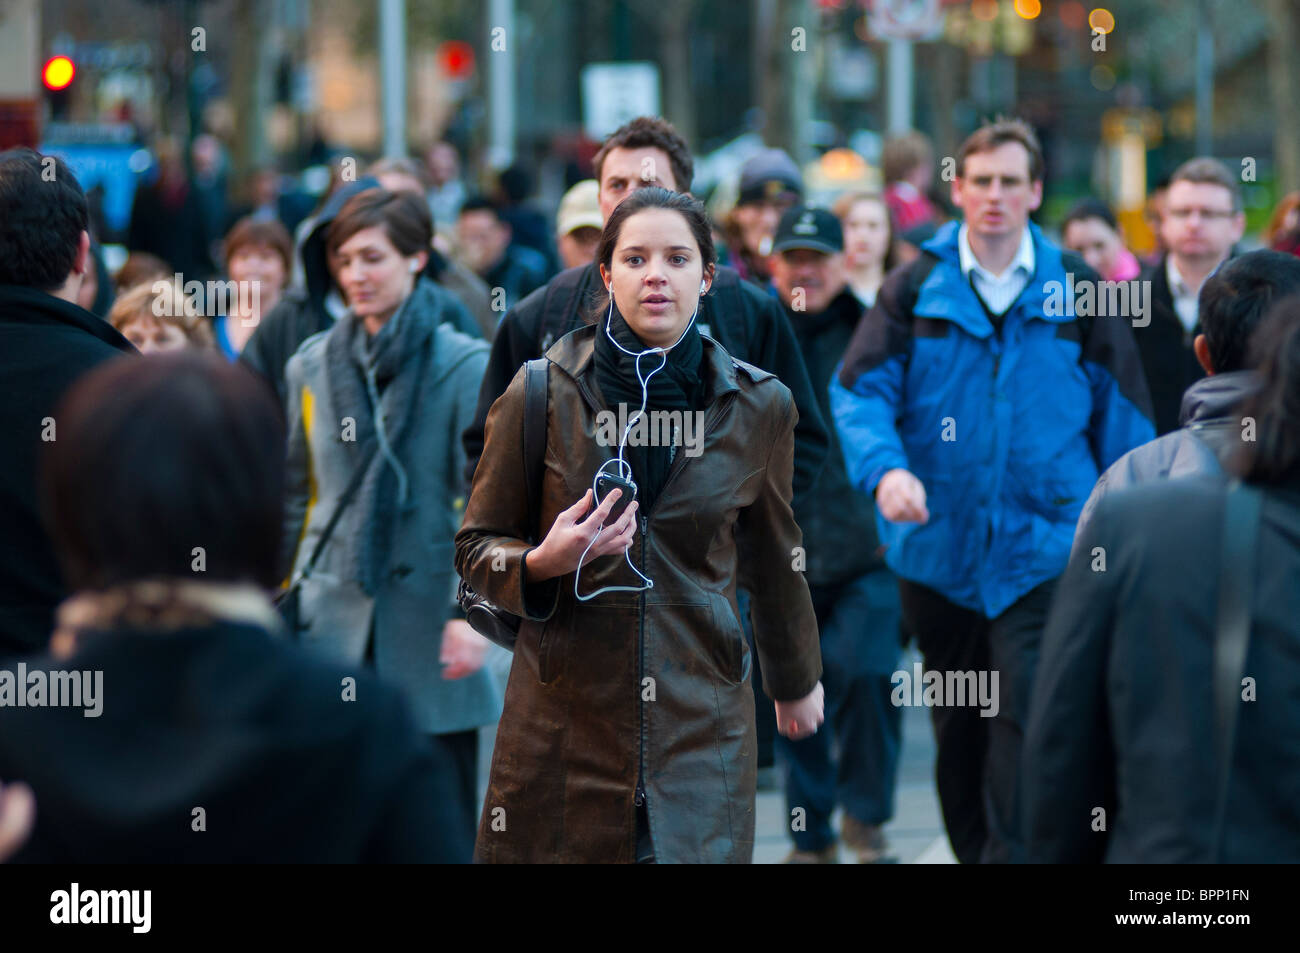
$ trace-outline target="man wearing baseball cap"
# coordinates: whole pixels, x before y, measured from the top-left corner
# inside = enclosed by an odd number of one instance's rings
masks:
[[[599,183],[593,179],[586,179],[575,184],[563,196],[557,214],[557,245],[563,270],[593,263],[603,227],[603,219],[599,202]]]
[[[779,219],[784,212],[800,200],[803,192],[802,175],[794,160],[780,149],[764,149],[745,162],[741,169],[737,203],[724,223],[724,233],[730,254],[730,264],[746,279],[762,285],[768,282],[768,258]]]
[[[804,571],[817,615],[823,657],[826,718],[824,730],[799,742],[778,737],[775,745],[785,772],[787,808],[806,823],[792,826],[793,849],[787,863],[835,862],[838,846],[830,820],[837,804],[843,808],[842,842],[860,863],[886,861],[890,852],[881,828],[892,816],[901,727],[900,709],[891,703],[891,676],[898,666],[900,611],[896,579],[885,565],[878,541],[873,500],[851,486],[838,440],[834,434],[825,465],[811,491],[794,504],[796,520],[803,531],[803,553],[796,553],[795,568]],[[776,228],[770,264],[773,285],[789,317],[823,414],[830,412],[828,386],[862,315],[861,305],[848,289],[843,262],[843,236],[839,220],[827,209],[795,206],[785,212]]]

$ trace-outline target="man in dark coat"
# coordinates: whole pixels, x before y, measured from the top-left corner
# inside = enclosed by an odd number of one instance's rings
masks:
[[[83,191],[71,171],[57,158],[19,149],[0,154],[0,372],[6,397],[0,404],[0,434],[5,450],[0,467],[0,657],[40,650],[50,634],[54,608],[65,594],[60,574],[40,520],[36,468],[40,449],[57,438],[56,404],[71,383],[89,369],[120,354],[136,351],[110,324],[74,304],[91,262],[87,204]]]
[[[788,811],[802,810],[805,823],[789,832],[794,845],[788,863],[832,862],[838,854],[831,820],[836,805],[843,807],[841,841],[859,862],[881,862],[890,853],[881,827],[893,817],[894,791],[901,738],[901,709],[890,700],[900,652],[900,609],[897,581],[886,566],[877,531],[874,502],[850,484],[837,434],[832,428],[830,453],[814,487],[793,510],[803,534],[802,567],[810,590],[821,639],[827,725],[824,730],[798,741],[777,737],[776,748],[782,755]],[[796,206],[785,213],[776,228],[770,266],[773,284],[791,322],[811,378],[822,385],[816,389],[822,414],[830,418],[829,384],[862,317],[862,306],[847,287],[843,265],[843,235],[840,223],[829,210]]]
[[[1185,389],[1204,375],[1193,349],[1193,341],[1202,330],[1198,317],[1198,294],[1207,277],[1230,255],[1233,246],[1241,237],[1245,224],[1240,188],[1236,178],[1217,160],[1197,157],[1181,165],[1171,178],[1160,234],[1169,251],[1157,263],[1144,269],[1138,280],[1149,283],[1151,308],[1148,326],[1135,326],[1134,333],[1154,407],[1157,437],[1178,428],[1180,406]]]
[[[288,289],[271,313],[265,315],[241,354],[241,360],[268,380],[274,388],[282,408],[287,406],[285,375],[287,363],[304,341],[315,334],[329,329],[347,307],[332,276],[325,247],[325,237],[329,226],[349,199],[365,189],[382,187],[376,178],[364,177],[340,187],[322,207],[300,249],[304,278],[304,287]],[[472,337],[481,337],[479,326],[460,300],[448,290],[436,284],[428,289],[433,302],[450,318],[447,322],[457,330]],[[424,273],[431,276],[434,260],[432,255]]]
[[[1261,250],[1239,256],[1222,265],[1202,286],[1199,297],[1199,319],[1202,331],[1194,340],[1194,354],[1207,375],[1190,386],[1183,397],[1179,429],[1132,450],[1109,467],[1098,480],[1080,516],[1074,547],[1077,551],[1082,532],[1098,503],[1108,493],[1140,483],[1172,478],[1221,475],[1231,455],[1242,447],[1243,440],[1255,440],[1255,426],[1241,418],[1240,405],[1258,386],[1257,374],[1247,366],[1247,343],[1274,301],[1300,291],[1300,259],[1280,252]]]

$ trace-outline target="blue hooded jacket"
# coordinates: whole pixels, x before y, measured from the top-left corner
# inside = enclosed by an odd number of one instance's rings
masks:
[[[1003,318],[999,334],[959,265],[957,222],[943,226],[915,262],[890,274],[874,306],[861,322],[831,385],[831,406],[852,484],[870,495],[887,470],[906,468],[924,484],[930,516],[928,523],[892,523],[877,517],[888,564],[899,576],[932,588],[952,602],[994,619],[1035,586],[1059,576],[1068,561],[1075,525],[1099,473],[1126,452],[1154,437],[1150,400],[1129,320],[1119,316],[1075,317],[1073,308],[1048,307],[1097,276],[1073,255],[1065,257],[1031,222],[1036,272]]]

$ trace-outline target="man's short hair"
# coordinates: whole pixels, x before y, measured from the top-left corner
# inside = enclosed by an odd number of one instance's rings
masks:
[[[56,290],[64,285],[76,260],[81,232],[88,230],[89,214],[85,194],[71,170],[56,156],[44,156],[29,148],[18,148],[0,153],[0,284],[19,285],[47,292]]]
[[[1274,303],[1300,291],[1300,257],[1269,250],[1257,250],[1229,259],[1204,282],[1198,296],[1198,317],[1208,345],[1211,363],[1216,374],[1249,368],[1249,341]]]
[[[993,122],[978,129],[963,142],[956,157],[956,174],[960,177],[964,175],[966,157],[972,154],[988,152],[1008,143],[1018,143],[1028,151],[1030,182],[1042,181],[1044,174],[1044,163],[1042,151],[1037,136],[1029,125],[1020,119],[1008,118],[999,118]]]
[[[605,140],[593,160],[593,167],[596,180],[600,181],[604,159],[615,148],[629,149],[658,148],[667,155],[677,190],[685,192],[690,190],[694,174],[693,158],[686,142],[672,125],[660,117],[643,116],[632,120],[618,129]]]
[[[1211,184],[1220,186],[1228,190],[1231,198],[1233,212],[1240,212],[1243,208],[1243,197],[1238,180],[1223,163],[1209,157],[1197,157],[1184,162],[1174,172],[1170,178],[1170,186],[1179,181],[1184,181],[1201,184]]]
[[[41,482],[46,524],[72,590],[103,587],[152,578],[181,578],[217,582],[252,582],[271,589],[279,580],[284,484],[284,428],[277,404],[264,378],[213,353],[189,351],[114,360],[88,373],[73,386],[56,413],[60,438],[47,446]],[[194,571],[195,547],[203,548],[204,570]]]
[[[932,161],[933,151],[928,140],[922,133],[911,131],[887,138],[883,146],[881,159],[882,173],[886,185],[901,181],[914,170],[926,162]]]
[[[461,205],[458,212],[458,217],[475,212],[488,212],[500,222],[507,223],[500,204],[484,194],[475,194],[468,197]]]

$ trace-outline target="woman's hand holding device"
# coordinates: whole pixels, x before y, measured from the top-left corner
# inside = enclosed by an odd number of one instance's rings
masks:
[[[578,570],[580,558],[583,565],[600,556],[622,554],[631,546],[636,531],[638,502],[631,502],[610,526],[602,527],[622,496],[622,490],[615,488],[592,510],[593,492],[589,489],[577,503],[560,513],[541,544],[524,558],[528,582],[540,582]]]

